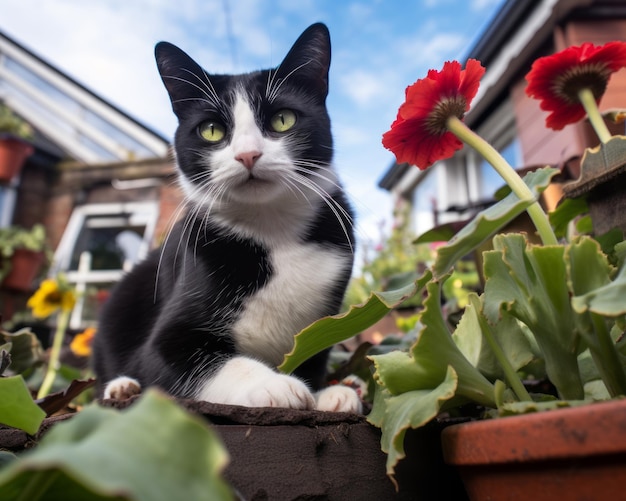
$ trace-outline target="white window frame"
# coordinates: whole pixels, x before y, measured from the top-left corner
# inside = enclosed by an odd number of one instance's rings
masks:
[[[70,284],[75,284],[77,295],[77,302],[71,315],[70,328],[77,329],[83,327],[82,317],[84,305],[84,294],[88,284],[116,282],[138,262],[145,258],[150,249],[153,238],[158,216],[158,202],[131,202],[129,203],[113,203],[91,204],[80,206],[74,209],[57,249],[49,275],[64,274]],[[86,254],[81,256],[78,270],[69,270],[73,250],[77,239],[88,217],[110,215],[113,219],[121,214],[127,215],[132,226],[145,226],[143,238],[139,248],[136,263],[124,263],[123,269],[115,270],[91,270],[90,256]]]

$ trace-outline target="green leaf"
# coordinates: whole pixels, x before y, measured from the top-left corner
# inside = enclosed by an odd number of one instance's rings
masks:
[[[444,378],[449,364],[453,367],[459,379],[458,391],[460,395],[486,406],[496,407],[493,395],[493,386],[465,357],[455,344],[443,318],[439,305],[441,282],[430,282],[427,286],[428,294],[424,302],[424,309],[421,319],[423,326],[416,342],[409,353],[394,351],[386,354],[370,356],[375,366],[374,378],[393,395],[398,395],[408,391],[432,389],[439,385]]]
[[[11,347],[10,351],[11,357],[11,370],[15,373],[20,374],[29,369],[43,360],[43,350],[40,342],[36,335],[28,329],[23,329],[17,332],[11,333],[0,330],[0,342],[10,343]]]
[[[584,400],[548,400],[550,401],[534,402],[530,402],[526,401],[522,402],[515,402],[503,403],[499,409],[499,415],[503,417],[508,416],[518,415],[538,412],[585,405],[589,405],[589,402]]]
[[[439,385],[429,390],[415,390],[386,398],[381,417],[381,404],[376,405],[376,400],[372,411],[373,419],[368,416],[368,420],[378,426],[382,426],[381,449],[388,454],[387,461],[387,474],[393,479],[396,463],[405,456],[404,445],[404,439],[406,432],[409,428],[419,428],[433,419],[440,411],[443,404],[454,397],[458,380],[457,376],[453,368],[449,366],[446,370],[444,378]]]
[[[590,215],[585,215],[576,221],[575,226],[576,232],[580,234],[591,234],[593,231],[593,221]]]
[[[524,236],[517,234],[497,235],[494,239],[495,251],[484,252],[484,267],[486,279],[484,298],[484,314],[495,325],[501,317],[501,311],[507,311],[530,329],[544,356],[547,374],[564,399],[583,399],[583,389],[578,370],[577,359],[580,341],[576,327],[579,320],[571,308],[565,260],[564,246],[528,246]]]
[[[527,174],[523,179],[535,196],[534,200],[520,200],[514,193],[510,193],[507,197],[476,215],[476,217],[450,240],[448,244],[439,248],[437,258],[433,268],[434,278],[439,278],[447,273],[457,261],[475,249],[483,242],[512,221],[532,204],[546,188],[552,179],[559,171],[553,168],[543,168]]]
[[[465,224],[464,222],[449,222],[451,223],[446,223],[433,228],[421,234],[414,242],[414,244],[449,241],[456,233],[462,229]]]
[[[623,267],[612,282],[608,280],[607,271],[609,267],[605,260],[606,267],[602,270],[596,270],[592,265],[597,262],[590,259],[586,266],[582,261],[578,268],[581,272],[579,279],[580,282],[584,282],[585,290],[581,290],[583,286],[579,286],[576,296],[572,298],[572,306],[579,314],[588,311],[611,317],[614,317],[626,314],[626,273],[626,267]]]
[[[479,320],[481,313],[469,303],[453,335],[453,340],[467,359],[484,375],[491,380],[504,379],[505,375],[492,350],[484,337]],[[515,371],[529,364],[535,357],[529,340],[519,323],[514,317],[508,314],[503,314],[501,318],[492,328],[495,338],[504,354]]]
[[[296,336],[293,350],[287,354],[278,369],[285,373],[291,373],[301,364],[314,355],[341,342],[354,336],[375,323],[382,318],[393,308],[399,305],[422,290],[426,282],[432,277],[428,270],[421,278],[401,289],[383,292],[373,292],[365,303],[361,305],[353,306],[345,313],[320,319],[303,330]]]
[[[201,419],[186,412],[166,396],[149,389],[135,405],[122,412],[90,405],[70,420],[56,425],[33,451],[23,455],[0,472],[0,499],[23,499],[81,501],[111,499],[126,499],[136,501],[170,501],[176,499],[207,501],[232,499],[232,494],[218,476],[227,461],[227,454],[214,433]]]
[[[10,377],[0,377],[0,423],[12,427],[21,429],[30,434],[35,434],[46,415],[44,411],[36,405],[26,384],[22,376],[14,376]]]
[[[575,199],[565,198],[558,204],[555,210],[549,213],[549,220],[557,237],[561,238],[566,236],[569,223],[578,216],[584,214],[588,213],[589,209],[585,197],[573,198]]]

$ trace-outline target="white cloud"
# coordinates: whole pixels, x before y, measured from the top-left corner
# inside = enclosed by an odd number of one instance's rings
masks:
[[[409,61],[411,66],[416,67],[428,68],[432,66],[440,66],[444,61],[455,57],[467,42],[466,38],[462,35],[453,31],[448,32],[438,31],[434,33],[420,33],[416,36],[402,40],[397,43],[398,52],[404,60]]]
[[[488,9],[492,9],[502,2],[500,0],[472,0],[470,4],[472,10],[476,11],[480,11]]]
[[[353,100],[359,107],[370,107],[374,101],[385,93],[387,89],[379,74],[367,71],[363,69],[356,69],[348,73],[343,73],[340,77],[341,90]]]
[[[359,236],[372,239],[378,238],[380,221],[391,215],[390,196],[375,185],[393,160],[391,155],[381,146],[380,138],[394,118],[407,86],[425,75],[429,67],[440,68],[444,60],[457,57],[500,0],[427,0],[407,4],[407,15],[393,14],[388,2],[376,0],[342,2],[238,0],[229,2],[231,26],[238,61],[235,65],[231,56],[224,3],[220,0],[101,0],[89,2],[74,0],[2,0],[1,29],[94,91],[140,120],[171,137],[175,126],[175,120],[153,59],[153,45],[160,40],[167,40],[180,46],[210,72],[248,71],[273,66],[280,62],[302,29],[321,19],[329,25],[333,42],[333,58],[329,104],[336,140],[336,162],[359,214]]]

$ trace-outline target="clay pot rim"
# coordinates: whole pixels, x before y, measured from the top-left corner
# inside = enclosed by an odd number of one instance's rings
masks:
[[[442,444],[445,461],[449,464],[462,465],[477,465],[495,463],[515,463],[617,454],[626,452],[626,398],[530,414],[458,424],[446,428],[442,433]]]

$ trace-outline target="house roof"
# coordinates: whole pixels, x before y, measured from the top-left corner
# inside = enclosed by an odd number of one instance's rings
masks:
[[[44,60],[5,34],[0,31],[0,100],[16,113],[30,123],[36,131],[36,147],[54,157],[89,163],[97,163],[157,157],[163,157],[167,155],[169,141],[158,133],[122,111]]]

